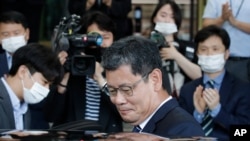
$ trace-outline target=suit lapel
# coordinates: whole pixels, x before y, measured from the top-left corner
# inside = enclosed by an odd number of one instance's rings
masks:
[[[0,89],[1,91],[0,96],[0,100],[2,100],[3,107],[2,105],[4,112],[5,110],[5,113],[7,116],[10,122],[11,128],[12,126],[14,130],[15,127],[14,118],[12,105],[11,102],[9,95],[1,79],[0,80]]]
[[[147,132],[152,133],[155,129],[157,122],[164,118],[171,110],[178,106],[178,103],[175,98],[172,98],[172,99],[163,104],[156,112],[148,122],[144,128],[143,128],[142,132]]]
[[[30,129],[31,124],[30,126],[31,117],[29,109],[24,115],[23,119],[24,118],[23,122],[24,120],[24,129]]]
[[[232,89],[234,84],[234,78],[229,75],[231,74],[228,74],[227,71],[223,79],[219,93],[220,95],[220,101],[222,105],[226,105],[227,100],[230,95]]]
[[[9,71],[8,67],[7,60],[5,52],[4,52],[0,54],[0,65],[1,63],[0,72],[0,77],[4,74],[8,72]]]

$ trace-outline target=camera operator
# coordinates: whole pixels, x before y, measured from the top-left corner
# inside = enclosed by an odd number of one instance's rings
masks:
[[[68,3],[68,9],[70,14],[74,14],[81,15],[85,14],[86,12],[93,11],[99,11],[107,15],[114,21],[118,28],[119,27],[123,27],[116,31],[116,37],[115,35],[116,40],[127,36],[132,35],[133,31],[133,27],[131,18],[128,16],[131,11],[132,5],[132,1],[130,0],[69,0]]]
[[[164,36],[165,40],[162,42],[166,42],[165,45],[160,47],[160,54],[162,58],[164,69],[165,67],[168,74],[169,80],[168,92],[173,94],[174,96],[178,96],[179,91],[182,85],[191,79],[195,79],[201,76],[201,71],[198,65],[192,62],[195,62],[194,49],[194,43],[192,42],[180,40],[177,37],[177,32],[181,25],[182,16],[181,11],[178,5],[174,1],[168,0],[161,0],[156,7],[151,17],[152,28],[160,33]],[[152,31],[151,34],[152,37]]]
[[[113,22],[109,17],[102,13],[93,11],[85,14],[82,18],[81,28],[80,33],[90,33],[94,32],[98,33],[102,36],[103,40],[100,46],[102,47],[90,46],[84,47],[84,52],[80,52],[83,56],[87,55],[91,55],[95,56],[96,60],[95,67],[95,71],[93,75],[74,76],[70,71],[66,73],[64,78],[61,82],[57,87],[55,92],[48,97],[46,108],[46,113],[48,120],[54,123],[53,126],[55,126],[69,122],[86,119],[87,120],[97,121],[102,127],[102,132],[110,133],[113,132],[121,132],[123,129],[122,124],[122,120],[119,114],[114,106],[111,102],[108,95],[101,89],[106,85],[106,80],[102,74],[104,70],[100,64],[101,60],[100,60],[102,53],[103,49],[109,47],[113,43],[114,37],[115,26]],[[62,64],[64,64],[69,56],[68,52],[62,50],[58,55]]]

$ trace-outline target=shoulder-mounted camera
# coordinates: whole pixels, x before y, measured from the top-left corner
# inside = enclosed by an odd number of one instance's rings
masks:
[[[66,72],[71,72],[72,75],[77,75],[81,76],[88,75],[93,75],[95,71],[95,65],[96,57],[92,55],[89,55],[85,53],[87,55],[82,55],[82,52],[84,52],[89,48],[90,48],[94,46],[99,49],[103,39],[101,35],[95,32],[93,32],[86,34],[79,34],[78,32],[81,28],[81,17],[77,15],[74,14],[67,18],[65,16],[60,22],[54,29],[54,32],[52,38],[52,50],[58,53],[62,51],[66,51],[68,53],[68,57],[66,63],[65,61],[64,67]]]

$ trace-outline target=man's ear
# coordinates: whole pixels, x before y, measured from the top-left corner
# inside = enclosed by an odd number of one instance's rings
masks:
[[[228,60],[229,56],[230,56],[230,52],[228,48],[225,52],[224,58],[226,59],[224,60]]]
[[[20,65],[17,71],[17,74],[16,74],[21,80],[24,79],[25,75],[27,75],[27,69],[28,69],[25,65],[21,65],[21,67]]]
[[[159,91],[162,87],[162,80],[163,82],[162,77],[162,73],[160,69],[155,69],[149,74],[148,78],[149,76],[149,80],[150,78],[154,86],[155,90]]]
[[[30,29],[28,28],[24,31],[26,32],[25,39],[27,41],[27,43],[30,37]]]

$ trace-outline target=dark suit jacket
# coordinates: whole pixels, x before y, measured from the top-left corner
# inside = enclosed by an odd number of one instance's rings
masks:
[[[239,80],[235,78],[230,74],[227,71],[222,82],[221,87],[219,91],[220,97],[221,109],[217,116],[213,119],[215,123],[214,128],[210,136],[219,138],[221,140],[229,140],[229,135],[230,125],[235,124],[250,124],[250,93],[249,95],[250,89],[250,85],[247,83],[242,82]],[[195,90],[198,85],[203,85],[203,78],[199,78],[183,86],[180,93],[180,97],[179,101],[181,106],[185,109],[191,114],[193,114],[194,110],[193,99],[193,94]]]
[[[0,49],[0,67],[1,65],[0,70],[0,77],[1,77],[5,74],[7,74],[9,70],[7,62],[6,54],[5,51],[4,51]]]
[[[69,122],[79,120],[83,120],[84,118],[85,108],[86,102],[85,104],[86,99],[85,94],[86,81],[86,77],[82,76],[70,76],[70,78],[68,82],[67,92],[64,94],[59,94],[56,92],[51,92],[47,98],[47,102],[45,108],[46,116],[48,120],[54,122],[56,126],[57,125]],[[102,126],[103,130],[103,132],[111,133],[112,132],[119,132],[123,131],[122,120],[116,108],[111,102],[109,97],[105,93],[101,93],[99,119],[98,123]]]
[[[155,134],[161,136],[170,138],[189,137],[200,136],[204,136],[204,133],[201,127],[197,121],[187,112],[180,107],[176,99],[174,98],[162,105],[149,121],[143,129],[142,132],[145,132]]]
[[[4,85],[1,79],[0,82],[0,129],[15,129],[15,122],[14,117],[12,104],[8,93],[7,90]],[[30,129],[30,114],[28,110],[24,116],[24,129]]]

